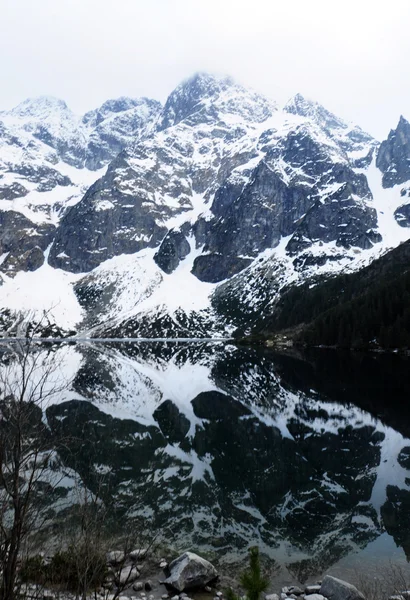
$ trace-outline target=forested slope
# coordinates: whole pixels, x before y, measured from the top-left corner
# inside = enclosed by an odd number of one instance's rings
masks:
[[[313,345],[335,345],[343,347],[365,347],[373,345],[389,348],[404,347],[410,346],[410,242],[405,242],[376,261],[366,268],[353,274],[341,275],[313,286],[311,282],[290,288],[281,298],[271,315],[261,320],[255,325],[253,333],[256,337],[268,337],[285,330],[293,330],[292,337],[297,341]]]

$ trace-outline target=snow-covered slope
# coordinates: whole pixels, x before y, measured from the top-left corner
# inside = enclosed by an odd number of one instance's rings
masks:
[[[73,288],[78,302],[73,314],[82,316],[76,330],[91,335],[161,336],[220,335],[246,323],[269,304],[286,284],[350,269],[358,269],[407,238],[410,224],[406,162],[410,157],[410,127],[403,118],[378,153],[379,143],[357,126],[346,123],[316,103],[298,94],[281,109],[272,101],[225,78],[200,73],[175,88],[162,108],[152,100],[119,98],[80,118],[73,115],[63,101],[48,98],[26,101],[8,113],[0,113],[0,160],[3,166],[0,175],[0,269],[12,276],[23,269],[38,272],[39,281],[53,269],[76,275],[60,277],[67,284],[67,294],[62,294],[61,303],[71,296]],[[11,311],[23,306],[14,300],[15,286],[5,277],[0,302]],[[399,169],[400,181],[391,178]],[[46,248],[48,265],[43,266]],[[97,171],[111,160],[106,170]]]

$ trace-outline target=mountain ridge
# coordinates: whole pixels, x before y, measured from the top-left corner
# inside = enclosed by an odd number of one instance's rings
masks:
[[[281,110],[274,102],[228,79],[201,73],[179,84],[162,107],[154,100],[119,97],[75,120],[64,101],[47,97],[21,103],[15,110],[0,113],[0,212],[4,225],[0,232],[1,277],[0,306],[17,314],[31,304],[19,281],[40,278],[40,269],[61,282],[77,299],[76,317],[59,321],[61,314],[50,319],[59,327],[91,335],[108,333],[149,336],[165,327],[168,335],[227,334],[239,326],[248,326],[258,310],[268,310],[274,299],[290,284],[360,268],[409,237],[410,207],[407,203],[407,157],[410,165],[410,126],[404,117],[381,145],[356,125],[349,125],[317,103],[297,94]],[[30,319],[51,307],[46,292],[33,303]],[[34,111],[51,111],[50,126],[32,122]],[[143,286],[136,297],[131,290],[135,285]],[[195,297],[201,298],[199,313]],[[400,176],[392,179],[399,166]],[[17,322],[26,321],[22,313]]]

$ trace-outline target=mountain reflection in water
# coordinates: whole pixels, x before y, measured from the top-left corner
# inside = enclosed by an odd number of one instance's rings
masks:
[[[67,465],[80,471],[92,489],[98,473],[104,473],[104,484],[114,497],[118,511],[149,514],[174,548],[213,551],[225,562],[241,561],[252,544],[301,581],[324,571],[348,555],[350,559],[386,534],[406,557],[410,557],[410,451],[409,360],[395,355],[353,355],[321,350],[296,356],[215,343],[108,343],[47,346],[38,350],[64,362],[64,376],[72,380],[70,390],[47,407],[47,420],[50,428],[78,445],[63,457]],[[82,456],[80,461],[70,465],[71,456]]]

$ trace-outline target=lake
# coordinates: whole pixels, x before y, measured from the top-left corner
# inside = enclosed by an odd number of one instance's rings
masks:
[[[128,513],[146,515],[174,549],[198,551],[232,566],[242,562],[250,545],[258,545],[262,554],[270,558],[278,579],[307,581],[328,571],[342,576],[364,565],[374,573],[391,560],[405,564],[410,556],[410,359],[393,354],[352,354],[326,350],[284,354],[218,342],[85,342],[77,343],[41,344],[37,350],[44,364],[53,364],[64,389],[53,394],[52,381],[46,414],[50,428],[76,440],[77,467],[93,487],[101,475],[125,521]],[[4,358],[11,344],[2,344]],[[68,469],[73,467],[68,455],[64,457]]]

